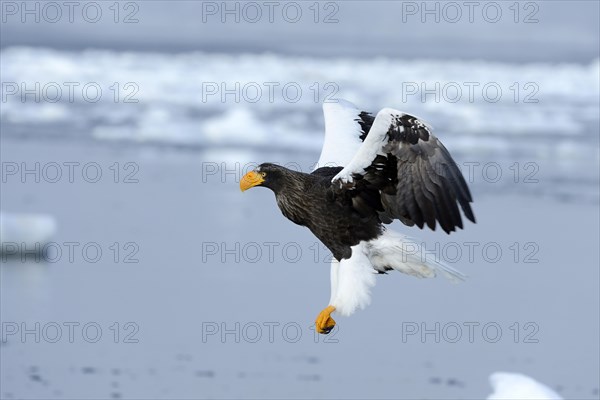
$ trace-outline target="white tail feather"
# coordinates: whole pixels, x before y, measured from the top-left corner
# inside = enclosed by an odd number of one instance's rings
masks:
[[[375,270],[382,272],[393,269],[406,274],[421,278],[427,278],[434,277],[439,273],[445,276],[452,281],[461,281],[465,279],[465,275],[441,261],[439,255],[426,253],[421,245],[416,240],[405,235],[399,234],[390,230],[386,230],[381,236],[367,243],[367,254]]]
[[[426,258],[421,246],[415,239],[390,231],[385,231],[381,236],[368,242],[361,242],[357,245],[352,247],[352,256],[339,262],[334,259],[331,265],[331,296],[329,304],[335,307],[338,314],[348,316],[358,309],[365,308],[371,301],[370,291],[376,282],[375,276],[377,271],[382,272],[392,269],[420,278],[433,277],[440,273],[453,281],[464,280],[467,276],[436,259],[431,253]]]

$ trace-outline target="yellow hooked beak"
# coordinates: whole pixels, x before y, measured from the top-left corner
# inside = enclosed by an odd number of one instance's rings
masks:
[[[241,179],[240,184],[240,188],[242,192],[247,190],[264,182],[264,180],[260,173],[258,173],[255,171],[250,171]]]

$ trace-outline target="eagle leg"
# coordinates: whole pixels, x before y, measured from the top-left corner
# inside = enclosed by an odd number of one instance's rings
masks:
[[[333,306],[330,305],[320,312],[321,313],[317,316],[315,324],[316,330],[319,334],[329,334],[336,324],[335,320],[331,317],[331,313],[337,309]]]

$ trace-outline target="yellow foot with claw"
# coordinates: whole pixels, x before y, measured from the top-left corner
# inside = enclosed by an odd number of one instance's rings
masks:
[[[315,325],[316,327],[316,331],[321,334],[329,334],[334,327],[336,323],[334,319],[330,316],[332,312],[334,312],[336,308],[330,305],[323,310],[321,312],[316,319]]]

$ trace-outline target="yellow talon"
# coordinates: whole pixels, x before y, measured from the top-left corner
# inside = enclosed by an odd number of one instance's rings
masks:
[[[334,327],[336,323],[334,319],[329,315],[337,309],[333,306],[330,305],[323,310],[322,310],[318,316],[317,316],[315,324],[317,332],[321,334],[329,334]]]

